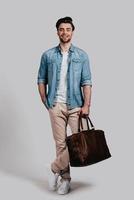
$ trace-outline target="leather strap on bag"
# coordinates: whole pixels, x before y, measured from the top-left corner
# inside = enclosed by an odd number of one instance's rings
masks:
[[[95,129],[95,128],[90,118],[88,117],[90,116],[87,116],[83,118],[85,119],[86,119],[88,130],[90,130],[89,125],[89,123],[90,121],[91,129]],[[83,131],[83,126],[82,119],[82,117],[83,119],[82,114],[80,113],[78,121],[78,132],[80,132],[80,124],[82,129]],[[88,123],[88,121],[89,121],[89,122]]]

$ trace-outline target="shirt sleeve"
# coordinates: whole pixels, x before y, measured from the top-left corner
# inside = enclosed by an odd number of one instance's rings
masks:
[[[46,53],[42,54],[40,62],[39,70],[38,71],[37,84],[41,83],[48,84],[47,73],[47,65],[46,54],[44,54]]]
[[[85,85],[90,85],[92,88],[92,77],[91,72],[89,59],[87,54],[85,54],[85,58],[83,63],[81,77],[81,81],[80,85],[83,87]]]

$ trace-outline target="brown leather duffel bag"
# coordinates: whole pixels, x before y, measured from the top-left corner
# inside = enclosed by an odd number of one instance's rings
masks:
[[[81,113],[79,116],[78,129],[78,133],[74,133],[71,135],[66,137],[66,141],[68,148],[70,160],[70,166],[74,167],[78,167],[87,166],[101,161],[111,157],[111,155],[105,138],[104,131],[102,130],[95,130],[95,128],[92,123],[90,118],[88,116],[85,118],[87,122],[87,126],[88,128],[87,130],[83,130],[82,117]],[[82,131],[80,131],[80,130],[80,125],[81,123]],[[90,122],[91,128],[90,130],[89,126],[89,122]]]

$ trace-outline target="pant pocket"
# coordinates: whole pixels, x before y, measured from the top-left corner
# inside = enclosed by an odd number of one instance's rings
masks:
[[[81,107],[77,107],[69,111],[70,114],[76,113],[80,111],[81,109]]]
[[[59,115],[60,113],[60,108],[58,103],[56,103],[55,106],[54,106],[51,108],[49,108],[50,113],[52,113],[56,115]]]

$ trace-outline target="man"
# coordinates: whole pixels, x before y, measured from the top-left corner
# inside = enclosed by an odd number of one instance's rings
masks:
[[[59,19],[56,24],[57,32],[60,42],[57,46],[46,51],[42,54],[41,59],[40,65],[38,73],[38,87],[41,99],[49,113],[50,118],[52,127],[53,135],[55,141],[56,149],[56,158],[51,164],[48,168],[48,177],[49,187],[52,191],[57,189],[58,194],[65,194],[69,192],[70,188],[71,177],[70,175],[69,156],[68,149],[65,141],[67,134],[67,123],[70,126],[72,134],[78,132],[78,118],[80,113],[84,119],[88,114],[89,116],[91,101],[91,86],[92,88],[91,74],[88,56],[86,52],[72,44],[71,41],[75,28],[71,17],[65,17]],[[61,185],[57,186],[58,177],[61,176],[60,184]],[[48,91],[46,90],[48,85]]]

